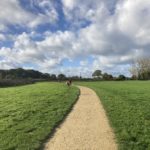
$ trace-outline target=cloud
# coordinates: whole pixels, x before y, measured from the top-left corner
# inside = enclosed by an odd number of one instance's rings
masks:
[[[48,33],[44,40],[40,41],[33,41],[31,37],[32,37],[32,33],[31,35],[26,33],[25,32],[20,35],[17,36],[13,46],[14,47],[10,48],[2,47],[0,50],[0,56],[4,59],[9,62],[11,61],[14,62],[15,66],[18,64],[23,65],[28,63],[31,64],[36,64],[40,69],[42,68],[46,68],[42,70],[44,70],[49,69],[61,64],[61,61],[66,58],[73,58],[71,57],[75,54],[74,53],[72,50],[72,46],[74,42],[73,42],[75,38],[73,33],[66,31],[67,32]],[[72,40],[72,44],[71,42]]]
[[[4,34],[0,34],[0,41],[4,41],[6,39]]]
[[[141,57],[145,55],[150,55],[148,48],[150,45],[150,20],[149,22],[150,14],[150,2],[147,0],[142,1],[138,0],[134,1],[135,2],[126,0],[122,1],[94,1],[94,4],[91,0],[79,2],[78,0],[71,1],[67,0],[64,0],[64,10],[67,18],[77,21],[81,19],[85,19],[91,21],[90,25],[84,28],[80,29],[79,33],[79,38],[78,45],[80,45],[80,50],[86,54],[90,54],[95,56],[94,66],[96,66],[103,69],[108,67],[121,66],[129,65],[133,59],[137,57]],[[101,63],[103,65],[97,65]]]
[[[21,5],[19,0],[1,0],[0,3],[0,23],[1,23],[0,27],[0,31],[2,31],[7,28],[5,27],[11,25],[29,26],[27,27],[33,28],[41,24],[48,23],[52,23],[56,21],[58,16],[56,11],[53,7],[52,3],[46,0],[41,1],[43,2],[36,3],[38,2],[34,3],[33,2],[32,0],[29,1],[32,2],[34,6],[38,5],[39,7],[39,9],[44,10],[43,13],[39,12],[36,14],[31,11],[28,11],[24,9]],[[51,5],[51,7],[45,8],[46,6],[44,5]]]
[[[30,32],[25,32],[15,36],[15,38],[12,38],[14,42],[12,47],[8,48],[4,46],[0,49],[0,57],[2,60],[0,63],[0,67],[25,66],[28,64],[35,66],[40,70],[47,71],[61,72],[69,75],[78,74],[82,71],[85,76],[89,76],[95,69],[101,69],[105,72],[116,74],[120,74],[121,72],[128,75],[128,68],[133,59],[137,57],[150,56],[149,48],[150,46],[150,4],[149,0],[137,0],[133,1],[125,0],[84,0],[82,2],[78,0],[62,0],[62,8],[65,16],[65,20],[71,27],[66,30],[51,31],[49,30],[43,33],[39,33],[34,31]],[[3,12],[0,16],[0,21],[3,25],[8,24],[16,24],[25,25],[27,22],[27,26],[34,27],[40,24],[44,24],[48,22],[53,23],[61,18],[56,6],[56,2],[47,0],[39,1],[41,0],[30,0],[30,10],[24,9],[17,0],[10,1],[6,0],[2,0],[0,7],[4,7],[8,5],[8,10]],[[71,67],[63,66],[63,60],[66,59],[73,61],[80,57],[80,58],[84,58],[77,67]],[[6,35],[0,34],[0,39],[2,40],[6,39]],[[14,10],[14,14],[11,20],[10,15]],[[84,59],[90,57],[94,58],[92,60]],[[43,37],[39,40],[35,39],[38,37]],[[13,65],[9,63],[13,61]],[[30,11],[34,9],[34,12]],[[8,18],[4,17],[8,15]]]

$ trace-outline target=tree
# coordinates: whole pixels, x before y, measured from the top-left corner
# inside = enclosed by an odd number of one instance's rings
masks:
[[[135,60],[130,69],[131,70],[129,70],[132,75],[132,78],[142,80],[149,80],[150,78],[150,58],[146,57],[144,58],[140,58],[136,60]]]
[[[102,77],[102,71],[101,70],[98,70],[94,71],[94,73],[92,75],[93,78],[97,78],[101,79]]]
[[[45,80],[50,79],[50,75],[48,73],[44,73],[34,70],[26,70],[22,68],[15,68],[17,69],[4,70],[0,70],[0,79],[47,79]]]
[[[63,74],[59,74],[58,76],[58,80],[61,81],[66,79],[66,76]]]
[[[45,79],[50,79],[50,75],[48,73],[44,73],[43,75],[42,73],[42,78]]]
[[[72,76],[71,79],[74,80],[79,80],[81,78],[78,76]]]
[[[112,80],[113,78],[114,77],[110,74],[104,73],[103,76],[103,80]]]
[[[51,80],[56,80],[57,78],[55,74],[53,74],[50,76]]]
[[[131,68],[129,70],[132,75],[131,79],[135,80],[138,79],[138,72],[136,64],[137,65],[135,62],[133,62]]]
[[[126,77],[123,75],[119,75],[117,79],[118,80],[126,80]]]

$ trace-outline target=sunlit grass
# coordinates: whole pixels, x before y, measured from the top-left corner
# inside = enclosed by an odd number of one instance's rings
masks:
[[[90,87],[90,88],[94,89],[100,98],[103,104],[109,118],[110,122],[110,123],[114,129],[119,145],[120,150],[150,150],[150,82],[148,81],[126,81],[124,82],[86,82],[78,83],[78,84]]]
[[[1,88],[0,91],[0,150],[7,150],[5,149],[14,150],[29,150],[36,149],[41,146],[43,141],[51,132],[58,122],[62,120],[68,111],[75,102],[77,98],[79,91],[76,87],[72,87],[68,88],[66,85],[59,83],[39,83],[37,84],[24,86],[7,88]]]

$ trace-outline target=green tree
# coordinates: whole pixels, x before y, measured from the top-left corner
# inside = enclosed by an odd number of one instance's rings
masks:
[[[100,70],[95,70],[92,75],[93,78],[100,78],[98,79],[102,78],[102,71]]]
[[[67,77],[63,74],[59,74],[58,76],[58,80],[61,81],[65,80],[66,78]]]
[[[110,74],[104,73],[103,76],[103,80],[112,80],[113,78],[114,77]]]
[[[55,74],[51,74],[50,78],[52,79],[50,80],[56,80],[57,78]]]
[[[118,80],[126,80],[126,77],[123,75],[119,75],[117,79]]]

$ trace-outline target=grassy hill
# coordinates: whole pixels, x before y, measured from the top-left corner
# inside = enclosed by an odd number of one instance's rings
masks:
[[[51,133],[54,128],[64,117],[70,109],[77,99],[79,92],[78,88],[72,87],[68,88],[66,85],[59,83],[50,83],[38,83],[33,85],[29,85],[17,87],[5,88],[0,88],[0,150],[30,150],[39,148],[48,135]]]

